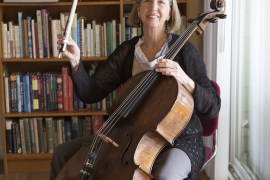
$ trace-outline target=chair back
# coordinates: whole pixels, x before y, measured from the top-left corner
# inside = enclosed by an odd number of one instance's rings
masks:
[[[203,134],[201,135],[205,136],[209,136],[213,135],[216,131],[218,127],[218,121],[219,115],[218,115],[214,118],[210,119],[204,118],[200,113],[196,112],[197,117],[200,119],[203,129]],[[219,86],[215,81],[211,80],[210,81],[214,89],[217,91],[218,95],[220,95],[220,88]]]

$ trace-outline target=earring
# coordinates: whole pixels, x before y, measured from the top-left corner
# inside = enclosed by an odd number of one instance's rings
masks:
[[[166,22],[166,32],[169,33],[169,23],[167,19]]]
[[[139,24],[140,28],[142,25],[142,21],[140,19],[139,22],[140,20]]]

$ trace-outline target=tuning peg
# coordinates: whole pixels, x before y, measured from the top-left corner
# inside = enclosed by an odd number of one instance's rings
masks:
[[[217,21],[217,19],[213,18],[207,20],[211,23],[216,23]]]
[[[227,15],[226,14],[218,14],[215,16],[221,19],[223,19],[227,18]]]

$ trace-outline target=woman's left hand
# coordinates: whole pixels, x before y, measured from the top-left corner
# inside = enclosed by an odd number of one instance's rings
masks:
[[[195,84],[193,80],[186,74],[177,62],[167,59],[158,59],[157,62],[156,66],[155,64],[156,70],[156,72],[159,72],[167,76],[172,76],[180,83],[192,94],[193,94],[195,88]]]

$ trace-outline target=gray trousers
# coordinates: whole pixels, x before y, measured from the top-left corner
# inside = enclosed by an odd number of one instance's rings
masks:
[[[153,174],[156,180],[182,180],[188,177],[191,170],[191,163],[189,158],[186,153],[179,149],[175,148],[170,148],[159,155],[154,164],[153,169]],[[53,154],[50,165],[51,165],[50,180],[54,180],[60,171],[63,166],[80,148],[83,142],[91,143],[93,139],[93,135],[88,137],[85,137],[76,139],[59,145],[55,148]]]

